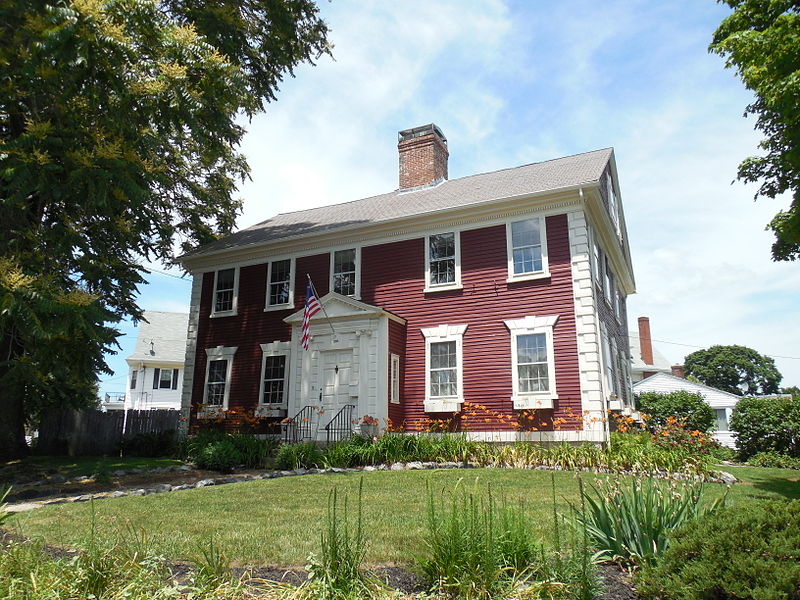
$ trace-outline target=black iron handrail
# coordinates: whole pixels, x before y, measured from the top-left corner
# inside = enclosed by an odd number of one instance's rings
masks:
[[[300,410],[290,421],[286,422],[283,431],[283,439],[284,443],[296,443],[303,440],[312,438],[313,414],[315,407],[308,404]]]
[[[324,428],[327,436],[327,443],[329,443],[346,440],[351,438],[353,434],[352,417],[355,405],[349,404],[342,407]]]

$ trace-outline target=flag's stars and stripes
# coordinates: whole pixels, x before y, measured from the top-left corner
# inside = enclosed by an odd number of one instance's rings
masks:
[[[315,292],[313,285],[309,279],[306,292],[306,298],[301,331],[301,344],[305,350],[309,350],[309,345],[310,335],[309,331],[311,318],[321,310],[320,304]]]

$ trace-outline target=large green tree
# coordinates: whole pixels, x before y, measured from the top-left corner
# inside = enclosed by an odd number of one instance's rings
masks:
[[[782,376],[776,367],[773,359],[747,347],[736,345],[715,345],[706,350],[699,350],[686,356],[684,362],[685,375],[695,377],[702,383],[721,390],[738,395],[774,394],[779,392],[779,386]]]
[[[734,68],[746,87],[754,92],[755,98],[744,113],[757,115],[756,127],[766,136],[759,144],[764,154],[746,159],[739,166],[738,178],[745,181],[762,183],[757,196],[774,198],[787,191],[792,195],[789,209],[778,213],[767,227],[777,236],[772,248],[773,260],[794,260],[800,257],[800,3],[796,0],[721,0],[734,10],[720,25],[714,34],[710,50],[724,57],[728,68]]]
[[[241,204],[234,196],[237,183],[248,176],[248,165],[237,149],[244,132],[241,119],[255,115],[273,98],[282,78],[301,62],[311,62],[327,51],[327,28],[310,0],[0,0],[0,457],[25,451],[24,423],[46,405],[87,402],[98,371],[106,369],[102,355],[114,346],[115,324],[125,316],[141,317],[136,291],[144,281],[143,261],[171,261],[176,253],[231,231]]]

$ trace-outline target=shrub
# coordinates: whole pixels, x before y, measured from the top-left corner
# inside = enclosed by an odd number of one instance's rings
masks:
[[[586,485],[580,479],[580,491],[583,507],[579,510],[573,506],[574,522],[577,528],[584,528],[592,544],[596,546],[599,558],[635,567],[653,563],[668,547],[671,533],[677,527],[700,514],[716,509],[721,504],[717,501],[706,508],[701,505],[702,484],[686,484],[644,478],[630,480],[629,484],[612,480],[598,482],[598,486]]]
[[[779,468],[800,469],[800,457],[792,457],[776,452],[762,452],[754,455],[748,459],[747,463],[750,465],[760,467]]]
[[[653,434],[653,438],[654,444],[658,447],[669,449],[674,448],[679,448],[691,454],[702,455],[710,455],[719,444],[708,434],[695,429],[691,430],[684,427],[682,423],[675,417],[670,416],[666,419],[665,423],[656,429]]]
[[[231,440],[226,438],[208,444],[202,448],[195,460],[197,466],[203,469],[207,469],[216,470],[225,473],[232,472],[234,468],[242,463],[242,456],[235,444]]]
[[[321,467],[324,463],[324,458],[323,453],[317,445],[313,443],[295,443],[293,444],[284,444],[279,447],[275,459],[276,466],[281,469],[292,469]]]
[[[646,414],[648,426],[652,429],[664,426],[669,417],[675,417],[686,430],[696,430],[707,433],[715,423],[715,414],[713,410],[700,394],[683,391],[668,393],[647,392],[636,395],[637,406],[640,412]]]
[[[773,451],[800,458],[800,397],[788,398],[770,398],[748,397],[740,399],[733,411],[730,422],[730,429],[736,433],[736,445],[742,459],[746,459],[760,452]]]
[[[800,501],[769,500],[737,505],[706,515],[677,531],[671,536],[670,545],[660,561],[653,566],[643,569],[638,578],[637,588],[643,595],[664,600],[696,600],[719,599],[756,600],[792,600],[800,597]]]

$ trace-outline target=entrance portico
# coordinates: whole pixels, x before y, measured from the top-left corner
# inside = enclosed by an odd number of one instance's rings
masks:
[[[311,427],[304,437],[308,439],[325,440],[328,436],[325,427],[346,407],[351,406],[349,422],[343,425],[357,431],[363,416],[373,417],[383,424],[388,416],[389,364],[389,319],[405,324],[403,319],[382,309],[336,293],[332,292],[319,299],[323,310],[311,318],[309,350],[304,350],[300,341],[304,310],[298,311],[283,320],[292,325],[292,355],[298,358],[290,365],[287,415],[292,418],[305,408],[304,418],[311,419]]]

